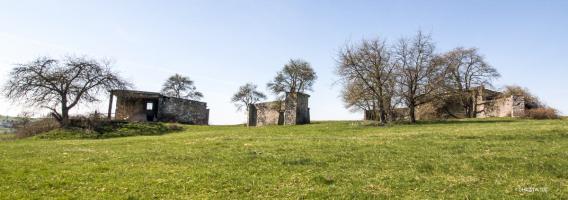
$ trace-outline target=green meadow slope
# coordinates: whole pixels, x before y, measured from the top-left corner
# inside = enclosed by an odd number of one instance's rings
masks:
[[[542,199],[568,199],[568,120],[545,120],[489,119],[423,123],[416,125],[395,125],[387,127],[368,126],[358,122],[317,122],[312,125],[250,128],[233,126],[189,126],[182,132],[156,136],[141,136],[106,139],[59,140],[31,139],[0,141],[0,199],[43,199],[47,198],[78,199],[271,199],[325,198],[344,199],[400,198],[413,199],[515,199],[519,198]]]

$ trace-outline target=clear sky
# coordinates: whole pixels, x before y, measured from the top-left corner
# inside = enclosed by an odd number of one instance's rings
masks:
[[[379,36],[393,41],[402,36],[411,36],[419,29],[431,33],[440,53],[458,46],[477,47],[490,63],[503,75],[494,85],[498,88],[508,84],[517,84],[528,88],[550,105],[568,115],[568,1],[498,1],[492,0],[480,1],[364,1],[360,0],[330,1],[317,0],[225,1],[206,0],[200,1],[121,1],[111,0],[107,1],[3,0],[0,4],[0,83],[4,83],[13,64],[29,61],[38,56],[86,55],[97,58],[113,58],[117,70],[140,90],[158,91],[166,78],[175,73],[181,73],[193,79],[211,110],[210,119],[211,124],[231,124],[244,122],[244,114],[238,113],[229,100],[238,87],[247,82],[256,83],[265,91],[265,85],[290,58],[302,58],[310,62],[319,76],[310,99],[312,120],[362,119],[362,114],[347,111],[338,97],[340,86],[333,83],[338,79],[334,74],[337,50],[347,42]],[[22,110],[34,110],[13,105],[0,97],[0,114],[16,115]],[[80,108],[84,110],[97,109],[104,111],[107,103],[103,101],[98,105]]]

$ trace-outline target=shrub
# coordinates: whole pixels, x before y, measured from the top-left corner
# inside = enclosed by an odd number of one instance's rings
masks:
[[[164,134],[182,130],[183,127],[173,124],[156,123],[150,122],[141,122],[139,123],[127,123],[122,125],[114,130],[106,132],[101,133],[102,137],[122,137],[126,136],[145,135],[162,135]]]
[[[135,123],[137,122],[127,123],[106,121],[108,122],[98,124],[97,129],[90,129],[82,127],[72,127],[63,129],[63,128],[50,131],[44,134],[38,135],[37,138],[46,139],[99,139],[120,137],[150,135],[161,135],[178,131],[183,130],[182,126],[175,124],[171,124],[148,122],[143,122]],[[89,123],[83,121],[84,125]]]
[[[513,95],[516,96],[521,96],[524,98],[525,104],[525,108],[530,109],[543,108],[547,106],[542,102],[541,102],[537,96],[533,94],[526,88],[525,88],[518,86],[512,85],[508,85],[510,86],[505,86],[505,88],[501,96],[504,97],[509,97]]]
[[[19,123],[15,124],[15,134],[17,138],[23,138],[33,136],[42,133],[50,131],[58,128],[59,124],[55,119],[51,118],[42,118],[44,119],[34,120],[23,120],[26,122],[22,123]]]
[[[112,125],[112,122],[105,117],[103,116],[99,113],[95,112],[96,113],[92,113],[85,116],[76,116],[71,118],[70,121],[70,127],[77,128],[79,128],[92,131],[100,132],[104,131],[109,128],[108,127]]]
[[[559,114],[557,110],[553,108],[536,108],[534,109],[530,109],[525,112],[526,117],[533,119],[558,119],[560,118]]]

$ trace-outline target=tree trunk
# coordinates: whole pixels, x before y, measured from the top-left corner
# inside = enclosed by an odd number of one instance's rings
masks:
[[[69,109],[67,106],[67,100],[66,96],[62,96],[61,109],[61,118],[59,119],[59,123],[61,127],[68,127],[69,123]]]
[[[70,122],[69,121],[69,109],[66,107],[62,107],[60,125],[62,127],[68,127]]]
[[[412,102],[409,106],[409,110],[410,122],[412,123],[416,123],[415,108],[415,104],[413,103]]]
[[[382,126],[383,125],[387,123],[385,111],[384,104],[381,99],[381,101],[379,101],[379,120]]]

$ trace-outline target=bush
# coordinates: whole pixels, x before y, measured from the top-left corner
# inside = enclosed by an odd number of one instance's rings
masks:
[[[171,124],[157,123],[150,122],[148,123],[127,123],[122,125],[116,129],[106,132],[101,133],[102,137],[122,137],[126,136],[147,135],[161,135],[182,130],[183,130],[183,127],[175,124]]]
[[[55,119],[51,118],[42,118],[44,119],[34,120],[36,121],[24,119],[22,123],[16,123],[15,126],[15,134],[17,138],[22,138],[34,136],[38,134],[47,132],[58,128],[59,124]]]
[[[526,117],[533,119],[560,119],[560,116],[557,110],[553,108],[536,108],[534,109],[530,109],[526,111]]]
[[[113,122],[109,121],[107,122],[98,124],[96,129],[90,129],[78,127],[64,128],[58,129],[50,131],[44,134],[38,135],[37,138],[44,139],[95,139],[114,138],[118,137],[160,135],[184,130],[182,126],[175,124],[155,123],[151,122],[145,123],[139,123],[131,122],[133,123]]]

